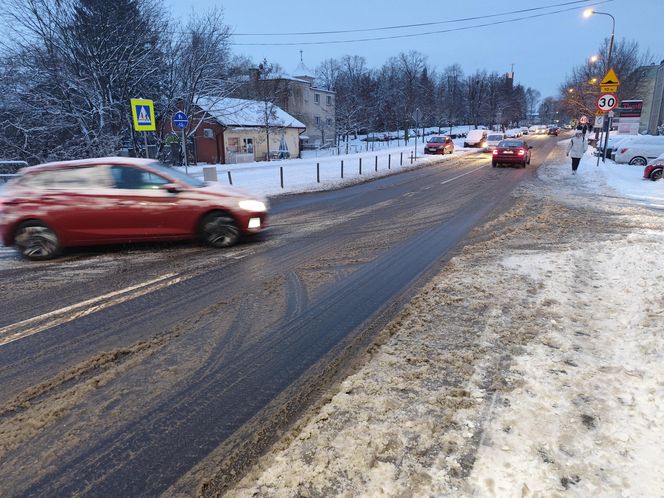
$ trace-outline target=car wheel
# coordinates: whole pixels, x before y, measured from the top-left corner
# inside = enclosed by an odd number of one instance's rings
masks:
[[[497,162],[493,161],[492,162],[492,167],[495,167],[493,168],[497,167]]]
[[[651,173],[650,178],[652,181],[656,181],[661,179],[663,175],[663,169],[657,169]]]
[[[633,158],[629,161],[630,166],[631,165],[644,166],[647,164],[647,160],[643,157],[639,156],[637,156]]]
[[[200,237],[205,243],[213,247],[218,248],[229,247],[237,243],[240,237],[240,233],[233,217],[226,213],[217,211],[207,214],[202,220],[200,224]]]
[[[22,256],[28,259],[37,261],[51,259],[59,255],[61,251],[61,246],[56,233],[48,226],[43,222],[34,220],[22,223],[16,230],[14,236],[14,243]]]

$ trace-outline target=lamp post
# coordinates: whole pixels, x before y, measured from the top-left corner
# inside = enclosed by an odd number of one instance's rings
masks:
[[[583,14],[586,19],[594,15],[605,15],[610,17],[612,21],[612,30],[607,61],[607,72],[611,67],[611,60],[614,41],[615,27],[615,17],[609,13],[596,11],[592,9],[586,9]],[[607,121],[604,125],[606,128],[606,133],[604,139],[604,147],[602,157],[602,162],[605,162],[606,154],[606,150],[608,146],[608,141],[612,118],[612,112],[610,112]],[[599,166],[599,156],[597,164]]]
[[[613,49],[615,29],[615,19],[613,15],[609,13],[596,11],[592,9],[586,9],[583,13],[584,18],[588,18],[594,15],[606,15],[612,18],[612,30],[608,55],[607,62],[607,71],[611,66],[612,49]]]

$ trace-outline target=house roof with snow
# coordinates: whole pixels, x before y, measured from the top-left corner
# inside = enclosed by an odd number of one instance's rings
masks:
[[[315,73],[302,62],[300,62],[293,73],[292,72],[293,77],[298,78],[308,78],[315,79]]]
[[[265,103],[260,101],[232,98],[199,97],[195,103],[200,108],[221,124],[228,127],[265,127]],[[269,125],[274,127],[297,128],[305,129],[307,126],[286,112],[276,105],[270,104],[272,110],[272,114]]]

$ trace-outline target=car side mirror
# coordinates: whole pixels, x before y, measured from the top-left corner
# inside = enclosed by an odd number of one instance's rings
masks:
[[[528,149],[533,149],[533,146],[529,146]]]
[[[175,194],[181,191],[180,187],[177,185],[173,183],[166,183],[168,184],[163,184],[160,188],[170,193]]]

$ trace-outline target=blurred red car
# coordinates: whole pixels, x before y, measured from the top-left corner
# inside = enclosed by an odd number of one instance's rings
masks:
[[[214,247],[226,247],[235,244],[242,235],[257,234],[267,228],[267,200],[215,182],[206,183],[149,159],[117,158],[100,158],[84,160],[50,163],[23,169],[20,177],[8,183],[0,200],[0,235],[4,245],[16,247],[25,258],[37,260],[56,257],[63,247],[161,240],[199,239]]]
[[[523,140],[510,139],[501,141],[493,151],[492,156],[492,166],[495,167],[501,164],[516,164],[524,168],[531,162],[531,152],[532,146],[530,146]]]
[[[557,127],[549,127],[547,133],[548,135],[557,136],[558,136],[559,132],[560,129]]]

